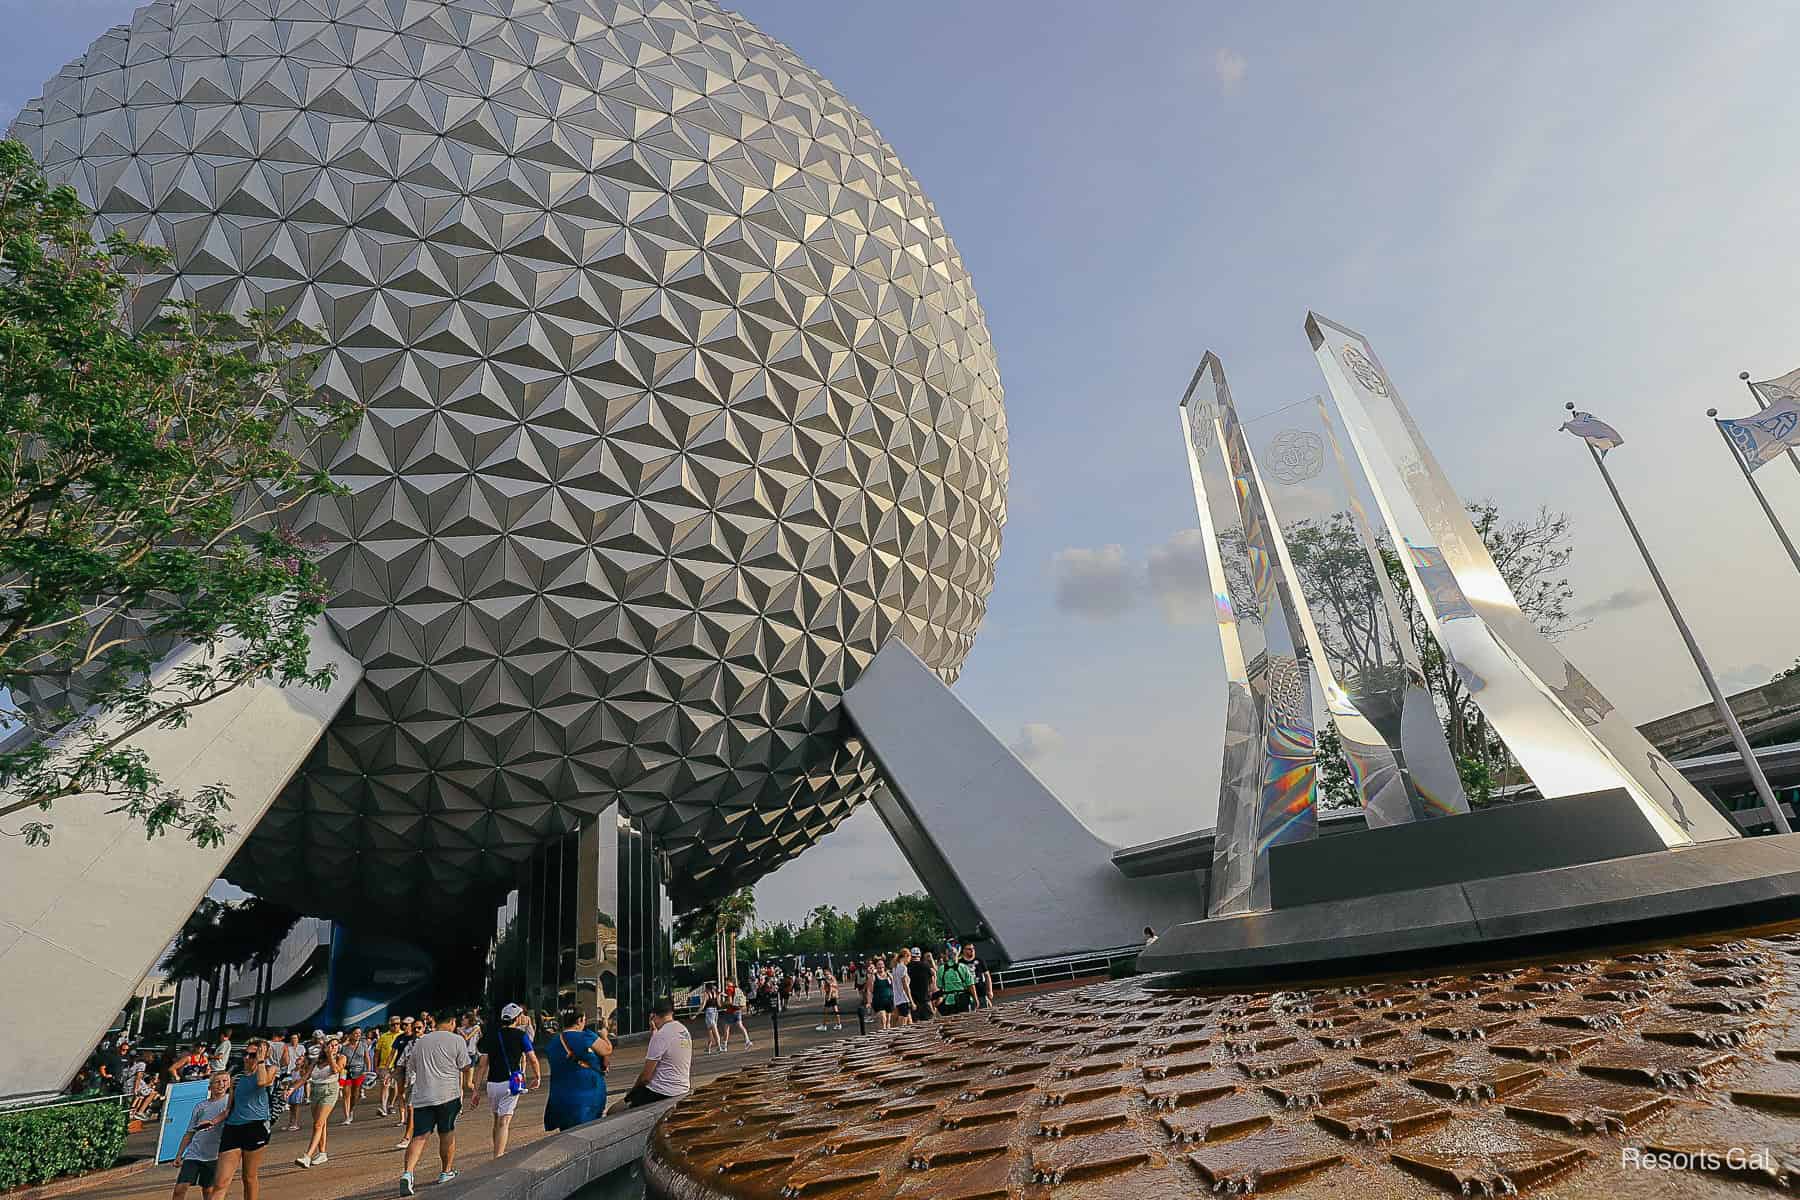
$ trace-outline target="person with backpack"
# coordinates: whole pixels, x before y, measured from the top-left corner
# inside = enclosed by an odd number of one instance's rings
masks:
[[[722,1023],[722,1049],[728,1050],[730,1045],[730,1033],[734,1027],[742,1034],[745,1049],[753,1046],[744,1021],[744,997],[735,980],[728,979],[720,999]]]
[[[945,960],[938,968],[936,986],[941,995],[940,1011],[947,1015],[972,1011],[974,1007],[975,974],[973,965],[974,945],[964,946],[961,958],[947,954]]]
[[[478,1084],[472,1095],[472,1107],[479,1109],[483,1095],[479,1085],[482,1076],[481,1065],[486,1065],[486,1096],[493,1111],[493,1155],[497,1158],[506,1153],[512,1118],[523,1093],[542,1084],[542,1073],[530,1035],[524,1027],[525,1009],[517,1003],[508,1003],[500,1010],[500,1025],[478,1043],[479,1056],[475,1073]],[[529,1086],[524,1079],[528,1068],[531,1078]]]

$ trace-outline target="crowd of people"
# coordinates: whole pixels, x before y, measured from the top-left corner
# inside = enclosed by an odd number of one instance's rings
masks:
[[[820,1002],[819,1021],[813,1028],[818,1032],[843,1030],[843,989],[854,989],[862,1008],[873,1015],[879,1030],[990,1006],[999,988],[987,964],[978,957],[975,945],[950,939],[934,949],[906,948],[857,958],[837,967],[803,965],[791,971],[772,963],[753,968],[750,988],[742,989],[731,979],[721,988],[711,982],[704,986],[700,1006],[707,1038],[707,1053],[726,1053],[731,1047],[734,1030],[745,1048],[754,1048],[746,1016],[752,1012],[785,1012],[797,1003],[810,1004],[816,992]]]
[[[151,1120],[171,1084],[205,1080],[208,1094],[190,1113],[180,1144],[174,1200],[198,1185],[205,1200],[224,1200],[233,1182],[241,1178],[244,1200],[258,1200],[259,1168],[272,1137],[280,1131],[307,1139],[294,1164],[310,1170],[330,1163],[330,1128],[373,1119],[388,1119],[400,1133],[393,1149],[403,1154],[399,1191],[414,1195],[418,1168],[435,1136],[441,1183],[457,1178],[455,1128],[463,1111],[490,1110],[493,1154],[505,1155],[520,1097],[548,1084],[544,1128],[563,1130],[601,1118],[609,1109],[605,1072],[616,1045],[605,1021],[592,1025],[579,1009],[540,1024],[519,1004],[507,1003],[490,1023],[471,1010],[388,1017],[384,1028],[247,1038],[240,1047],[227,1027],[217,1040],[155,1055],[134,1049],[123,1036],[105,1041],[76,1086],[125,1094],[134,1117]],[[745,1048],[754,1047],[747,1015],[819,1003],[817,1031],[842,1031],[846,993],[884,1030],[992,1005],[998,985],[973,945],[950,941],[929,949],[910,947],[861,957],[838,966],[757,966],[746,989],[733,980],[705,987],[700,1006],[709,1054],[729,1051],[734,1031]],[[666,997],[652,1006],[645,1062],[615,1110],[685,1096],[690,1087],[692,1038]]]
[[[208,1094],[189,1113],[176,1155],[178,1169],[174,1200],[198,1185],[205,1200],[224,1200],[235,1180],[242,1179],[243,1200],[258,1200],[260,1167],[273,1136],[283,1132],[307,1138],[294,1164],[309,1170],[329,1163],[330,1127],[369,1119],[369,1108],[400,1131],[394,1150],[403,1153],[399,1191],[413,1196],[418,1166],[435,1136],[442,1183],[456,1178],[456,1124],[463,1110],[490,1109],[493,1154],[506,1154],[519,1098],[548,1084],[545,1130],[568,1129],[601,1118],[607,1111],[606,1069],[615,1047],[608,1029],[575,1009],[540,1027],[520,1004],[508,1003],[488,1029],[475,1012],[448,1012],[389,1017],[385,1028],[248,1038],[240,1047],[228,1027],[217,1040],[157,1056],[134,1050],[125,1036],[105,1040],[79,1082],[84,1089],[125,1094],[135,1117],[150,1120],[172,1084],[206,1080]],[[667,998],[651,1005],[652,1032],[642,1070],[615,1110],[679,1097],[690,1089],[691,1039]]]

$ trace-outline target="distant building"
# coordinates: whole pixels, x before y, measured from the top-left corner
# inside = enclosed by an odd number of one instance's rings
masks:
[[[1766,832],[1773,826],[1762,812],[1762,804],[1714,706],[1709,702],[1640,725],[1640,732],[1694,784],[1718,804],[1732,812],[1745,832]],[[1793,675],[1729,696],[1729,703],[1792,822],[1800,805],[1800,675]]]

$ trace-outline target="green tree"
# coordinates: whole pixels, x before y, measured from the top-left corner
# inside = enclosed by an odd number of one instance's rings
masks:
[[[1393,670],[1402,657],[1384,610],[1368,550],[1348,512],[1337,512],[1321,519],[1298,522],[1285,534],[1291,558],[1303,584],[1320,638],[1334,671],[1347,686],[1361,672]],[[1468,515],[1526,616],[1546,637],[1555,638],[1582,626],[1573,611],[1574,590],[1565,572],[1573,553],[1569,517],[1542,507],[1530,519],[1506,519],[1491,500],[1468,504]],[[1516,774],[1516,764],[1466,689],[1452,662],[1441,652],[1414,598],[1403,563],[1384,539],[1375,546],[1400,608],[1405,633],[1417,653],[1426,685],[1444,721],[1446,738],[1472,803],[1486,804],[1498,786]],[[1327,722],[1319,736],[1320,803],[1326,810],[1359,804],[1336,729]]]
[[[937,904],[924,893],[903,894],[874,904],[859,906],[855,922],[855,949],[865,952],[889,950],[902,946],[925,945],[942,942],[949,934]]]
[[[1573,613],[1574,589],[1564,572],[1573,555],[1570,518],[1541,506],[1530,519],[1505,519],[1491,500],[1467,504],[1470,519],[1525,616],[1546,637],[1553,640],[1586,624]],[[1478,787],[1470,793],[1471,803],[1484,803],[1495,787],[1521,777],[1516,763],[1467,690],[1454,665],[1432,637],[1397,554],[1384,545],[1383,552],[1424,671],[1426,683],[1444,717],[1449,748],[1465,781],[1478,780]]]
[[[755,901],[752,889],[745,887],[724,897],[678,915],[673,923],[672,936],[689,944],[695,964],[712,961],[722,976],[735,978],[739,949],[748,957],[756,958],[761,947],[752,929],[755,918]]]
[[[1340,809],[1360,807],[1361,799],[1356,789],[1335,723],[1328,721],[1318,730],[1316,748],[1317,780],[1317,802],[1320,809],[1328,811]]]
[[[348,431],[358,415],[349,401],[315,393],[307,384],[315,363],[299,350],[318,336],[270,311],[235,317],[205,312],[190,304],[147,305],[133,281],[168,264],[167,251],[113,235],[99,242],[91,234],[93,218],[68,187],[51,188],[22,143],[0,142],[0,720],[38,735],[0,754],[0,819],[84,796],[142,824],[151,837],[175,828],[202,846],[223,841],[229,794],[217,784],[186,795],[164,784],[133,738],[147,729],[181,727],[197,706],[255,682],[324,687],[331,675],[308,666],[308,626],[324,609],[326,586],[312,550],[284,526],[283,517],[311,497],[342,493],[320,466],[326,443]],[[34,845],[48,841],[53,825],[37,815],[12,832]],[[183,643],[201,649],[158,673],[158,659]]]

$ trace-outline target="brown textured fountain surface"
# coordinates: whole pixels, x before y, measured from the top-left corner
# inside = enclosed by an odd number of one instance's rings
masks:
[[[1486,965],[1429,976],[1355,981],[1283,990],[1158,990],[1149,979],[1120,981],[826,1046],[714,1079],[682,1102],[657,1126],[645,1164],[652,1195],[672,1200],[882,1200],[1141,1199],[1278,1191],[1285,1197],[1417,1197],[1515,1194],[1614,1197],[1756,1196],[1800,1184],[1800,926],[1781,926],[1576,958]]]

